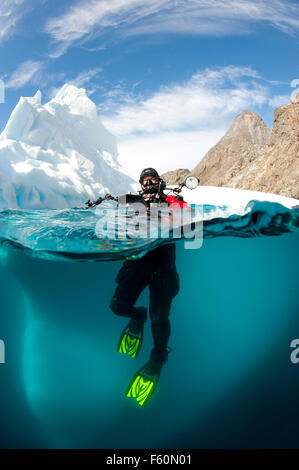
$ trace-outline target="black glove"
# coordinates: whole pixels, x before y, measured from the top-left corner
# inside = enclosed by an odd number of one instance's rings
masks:
[[[91,208],[97,205],[101,204],[101,202],[102,202],[104,198],[100,197],[94,202],[92,202],[89,200],[85,203],[87,206],[87,208]]]

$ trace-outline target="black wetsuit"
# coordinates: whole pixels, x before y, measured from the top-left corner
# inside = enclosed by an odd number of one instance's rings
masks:
[[[176,296],[179,290],[179,277],[176,271],[175,258],[175,252],[176,248],[174,244],[166,244],[151,251],[141,258],[133,261],[125,261],[116,278],[117,286],[110,304],[110,307],[115,314],[126,317],[138,319],[138,310],[134,306],[141,292],[149,285],[150,294],[149,311],[151,322],[154,345],[152,353],[157,357],[164,355],[166,350],[170,334],[170,324],[169,317],[172,299]]]

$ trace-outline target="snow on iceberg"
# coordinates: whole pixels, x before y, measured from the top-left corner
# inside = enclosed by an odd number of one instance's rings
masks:
[[[182,194],[185,200],[191,204],[207,204],[213,206],[217,209],[218,207],[225,206],[228,208],[228,214],[237,214],[242,215],[246,209],[247,206],[250,201],[259,201],[276,202],[290,209],[291,209],[299,205],[299,200],[275,194],[249,190],[243,190],[234,188],[207,186],[198,186],[197,188],[191,191],[186,188],[183,188]]]
[[[85,90],[66,83],[53,99],[44,105],[41,104],[41,92],[39,91],[31,98],[21,97],[0,137],[0,210],[11,208],[34,209],[60,209],[83,205],[87,199],[93,199],[108,192],[115,194],[125,193],[136,189],[136,183],[121,167],[117,159],[117,144],[115,138],[102,124],[97,114],[96,106],[88,97]]]

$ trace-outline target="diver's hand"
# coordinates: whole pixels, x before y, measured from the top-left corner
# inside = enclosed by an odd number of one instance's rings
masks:
[[[94,202],[92,202],[89,200],[85,203],[87,206],[87,208],[91,208],[97,205],[101,204],[101,202],[102,202],[104,198],[100,197]]]
[[[86,203],[85,201],[85,206],[86,204],[88,208],[92,207],[93,205],[93,204],[89,199]]]
[[[91,202],[89,199],[85,204],[87,205],[87,208],[91,208],[100,204],[105,200],[116,200],[116,198],[110,194],[108,193],[103,197],[100,196],[95,202]]]

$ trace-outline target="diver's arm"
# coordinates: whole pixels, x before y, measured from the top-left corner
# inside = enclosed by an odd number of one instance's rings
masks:
[[[174,195],[169,195],[168,197],[167,195],[165,199],[171,207],[172,206],[179,208],[190,208],[190,205],[180,197],[172,196]]]
[[[91,202],[89,199],[85,204],[87,205],[87,208],[91,208],[100,204],[105,200],[116,200],[118,199],[114,197],[110,194],[108,193],[103,197],[100,196],[95,202]]]

